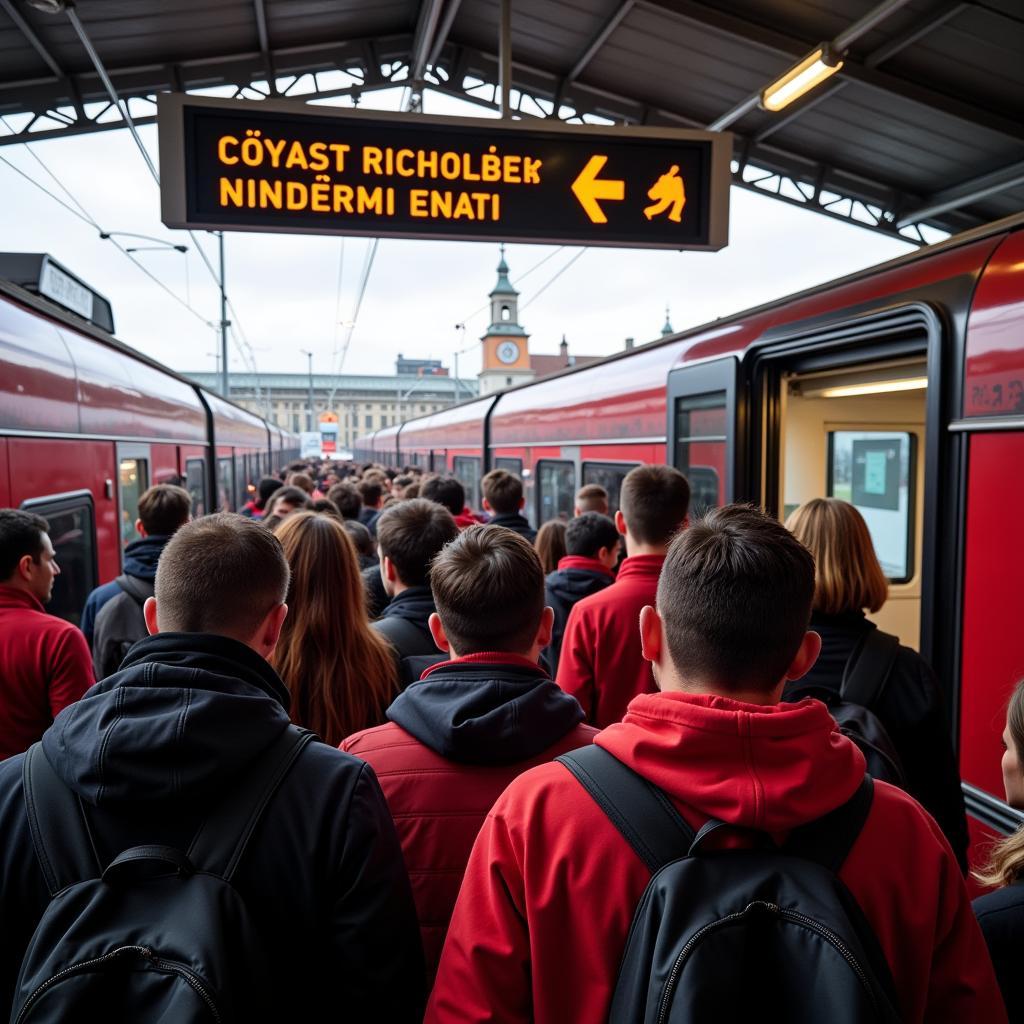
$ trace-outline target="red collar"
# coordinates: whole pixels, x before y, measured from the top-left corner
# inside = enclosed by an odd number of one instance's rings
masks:
[[[597,559],[585,556],[566,555],[558,561],[558,571],[574,569],[595,572],[614,578],[614,574]]]
[[[632,577],[653,579],[657,580],[660,575],[666,556],[662,555],[637,555],[627,557],[621,564],[617,576],[617,581]]]
[[[16,587],[0,584],[0,607],[23,607],[45,613],[45,608],[35,595]]]
[[[426,679],[433,672],[456,664],[469,663],[483,663],[499,665],[506,665],[542,671],[538,663],[520,655],[509,652],[478,652],[435,664],[427,668],[421,675],[420,680]]]

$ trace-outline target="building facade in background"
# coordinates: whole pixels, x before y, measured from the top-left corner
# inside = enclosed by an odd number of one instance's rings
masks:
[[[356,437],[477,397],[477,381],[455,380],[437,360],[407,360],[399,356],[398,369],[413,372],[400,372],[393,376],[312,374],[313,416],[310,428],[310,376],[306,373],[229,373],[230,399],[288,430],[298,432],[317,429],[321,413],[334,413],[338,418],[338,443],[341,448],[351,450]],[[219,392],[220,380],[217,373],[188,372],[184,375],[210,389]]]

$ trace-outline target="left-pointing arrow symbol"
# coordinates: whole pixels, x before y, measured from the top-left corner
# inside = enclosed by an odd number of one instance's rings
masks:
[[[599,180],[597,176],[607,163],[608,157],[601,155],[596,155],[591,158],[571,186],[574,194],[593,223],[605,224],[608,219],[597,200],[623,200],[625,196],[625,182],[621,180]]]

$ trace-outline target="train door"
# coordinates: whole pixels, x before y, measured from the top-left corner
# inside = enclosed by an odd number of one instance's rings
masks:
[[[134,524],[138,518],[138,503],[142,495],[150,486],[152,467],[151,447],[147,444],[129,443],[117,443],[118,476],[118,516],[121,550],[138,537]]]

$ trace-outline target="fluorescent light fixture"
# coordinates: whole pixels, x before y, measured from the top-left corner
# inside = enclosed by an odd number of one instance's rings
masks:
[[[819,48],[765,89],[761,96],[761,106],[770,111],[779,111],[841,69],[843,65],[842,59],[832,51],[827,44],[822,44]]]
[[[916,377],[899,380],[881,381],[827,388],[821,391],[821,397],[828,398],[848,397],[908,391],[926,389],[928,384],[927,377]]]

